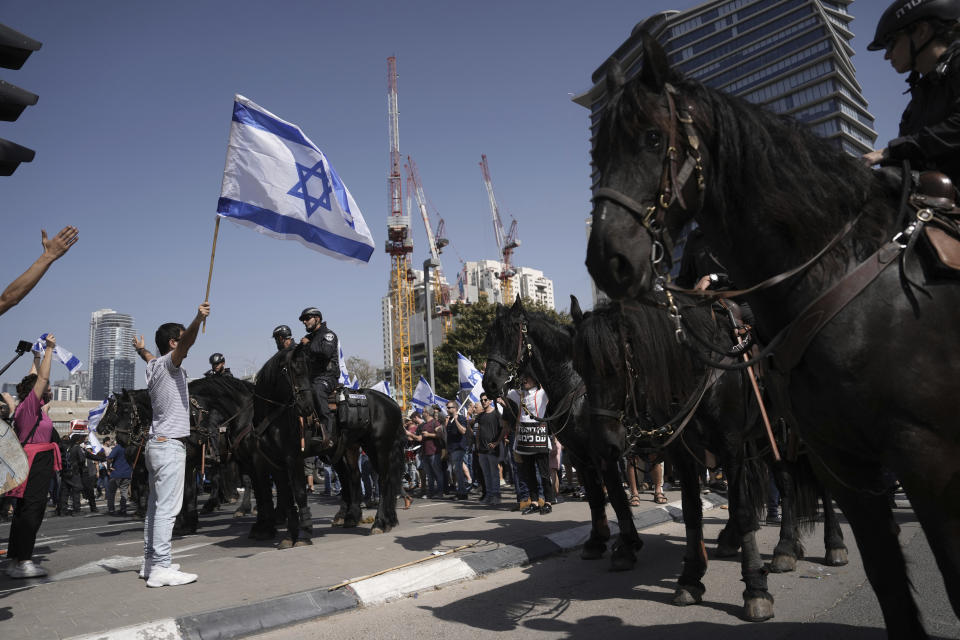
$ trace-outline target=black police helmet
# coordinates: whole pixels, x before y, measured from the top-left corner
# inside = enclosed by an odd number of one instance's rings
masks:
[[[278,325],[273,331],[272,335],[274,339],[280,338],[284,339],[288,338],[292,338],[292,332],[289,326],[285,325]]]
[[[960,0],[895,0],[884,12],[879,20],[873,41],[867,46],[867,50],[876,51],[883,50],[888,39],[894,34],[907,28],[917,22],[925,19],[931,20],[955,21],[960,20]]]
[[[302,322],[309,317],[315,316],[319,318],[322,323],[322,314],[320,310],[315,307],[308,307],[303,310],[298,319]]]
[[[225,362],[224,356],[220,353],[215,353],[210,356],[209,361],[210,365],[213,366]]]

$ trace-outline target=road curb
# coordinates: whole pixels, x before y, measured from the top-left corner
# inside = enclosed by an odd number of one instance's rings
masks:
[[[588,524],[507,545],[458,557],[442,557],[361,580],[339,589],[320,588],[199,614],[155,621],[71,638],[67,640],[218,640],[245,636],[328,616],[355,608],[372,606],[412,595],[421,591],[439,588],[506,569],[526,565],[557,554],[574,550],[582,546],[591,528]],[[633,519],[638,530],[682,519],[681,500],[635,513]],[[705,511],[726,505],[727,499],[713,493],[701,496]],[[615,523],[611,523],[612,535],[619,533]]]

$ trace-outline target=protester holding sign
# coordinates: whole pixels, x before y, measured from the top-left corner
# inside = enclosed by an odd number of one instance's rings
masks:
[[[529,489],[531,504],[521,511],[525,516],[538,511],[544,516],[552,511],[552,505],[556,500],[549,472],[549,453],[552,446],[546,423],[540,419],[545,415],[548,400],[547,395],[530,375],[521,376],[522,394],[514,389],[508,391],[507,398],[518,404],[520,414],[514,424],[517,433],[514,439],[514,452],[517,456],[519,471],[524,477]],[[542,483],[544,498],[541,501],[539,487]],[[541,481],[539,485],[537,475],[538,470]]]

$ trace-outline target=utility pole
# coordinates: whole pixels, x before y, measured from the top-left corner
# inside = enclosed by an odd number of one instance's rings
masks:
[[[439,268],[440,264],[432,257],[425,260],[423,264],[424,276],[424,287],[425,303],[424,307],[425,325],[425,346],[428,369],[428,377],[431,388],[435,391],[434,368],[434,362],[432,338],[432,300],[430,282],[430,270]]]

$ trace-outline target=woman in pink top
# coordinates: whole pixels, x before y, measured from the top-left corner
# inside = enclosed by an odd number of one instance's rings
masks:
[[[59,438],[48,415],[41,408],[49,389],[49,379],[52,355],[56,343],[53,334],[47,334],[45,341],[45,352],[35,374],[28,375],[16,386],[20,402],[14,414],[14,428],[28,458],[29,471],[27,480],[7,495],[20,498],[14,511],[8,542],[8,556],[10,560],[6,574],[12,578],[33,578],[48,575],[45,570],[33,563],[32,558],[36,537],[42,522],[46,506],[47,494],[54,471],[61,468],[60,450],[57,442]]]

